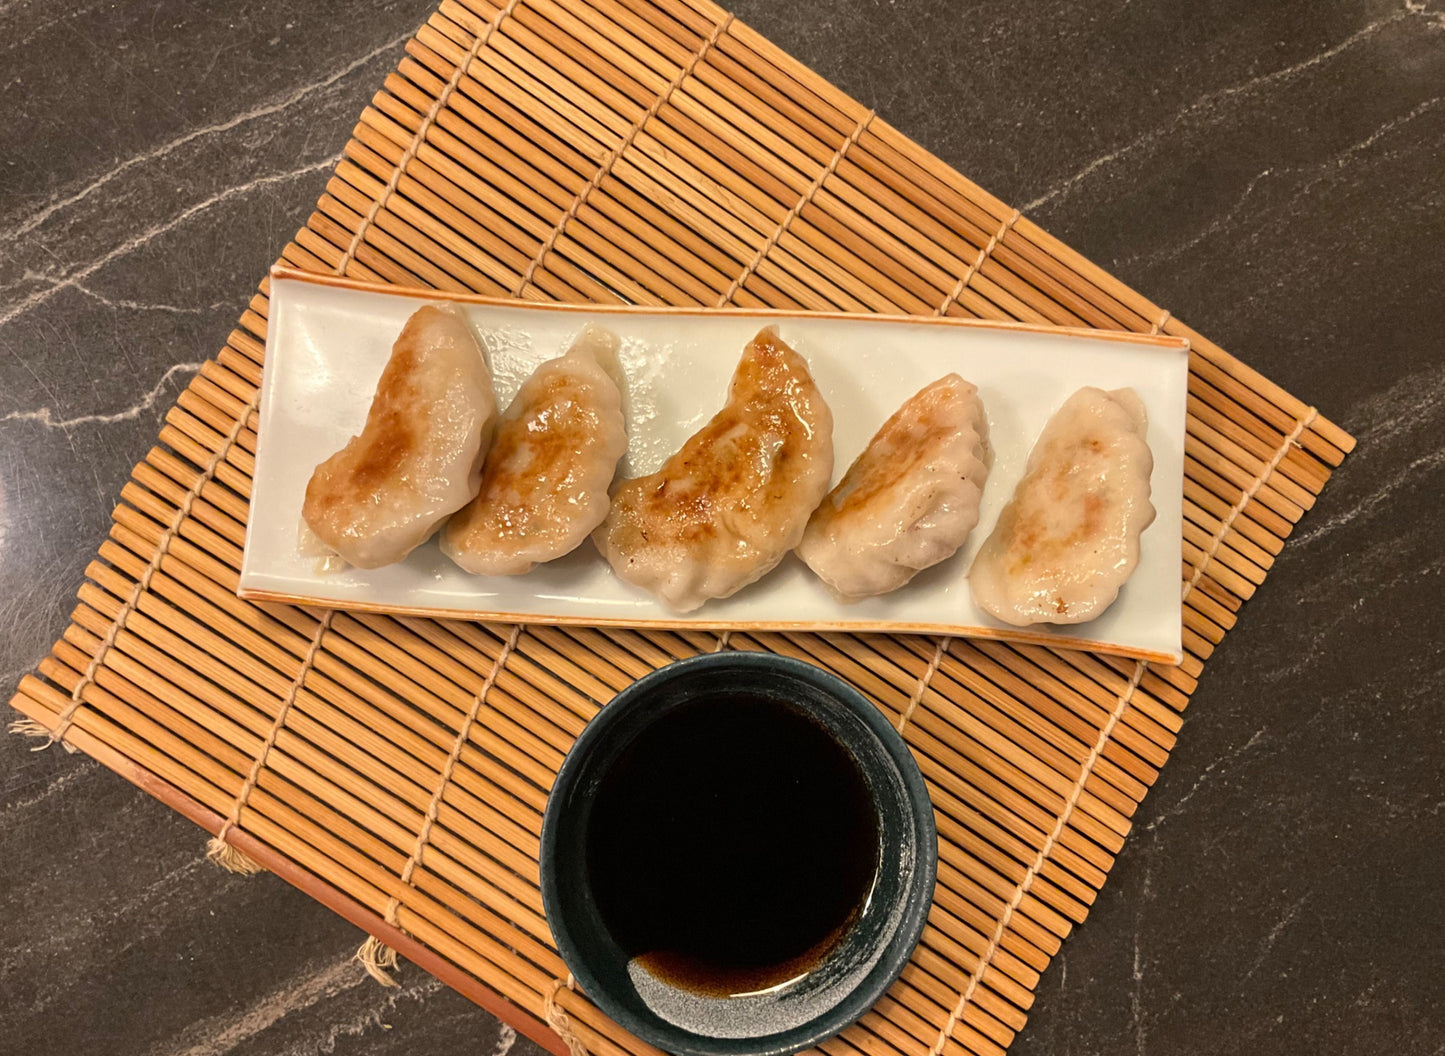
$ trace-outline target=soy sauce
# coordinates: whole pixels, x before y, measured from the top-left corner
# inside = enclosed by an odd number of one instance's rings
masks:
[[[879,866],[879,825],[865,778],[851,754],[824,728],[795,705],[763,697],[730,695],[684,703],[642,731],[600,782],[588,831],[586,868],[602,919],[615,940],[653,976],[680,988],[714,997],[769,990],[811,970],[837,945],[864,908]]]

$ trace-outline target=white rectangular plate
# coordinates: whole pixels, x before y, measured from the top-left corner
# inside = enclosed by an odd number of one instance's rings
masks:
[[[630,449],[619,471],[626,477],[652,472],[720,407],[743,347],[763,325],[777,324],[784,339],[806,358],[835,418],[835,481],[887,417],[922,386],[953,370],[980,387],[996,458],[983,497],[980,523],[960,552],[893,593],[853,604],[840,604],[793,554],[769,575],[735,595],[681,616],[615,576],[591,543],[524,576],[483,578],[462,572],[430,541],[394,567],[325,573],[297,548],[303,494],[314,467],[360,430],[395,337],[416,307],[444,296],[279,270],[273,271],[257,457],[239,592],[244,598],[445,617],[566,624],[733,629],[917,632],[990,637],[1101,651],[1167,663],[1181,660],[1181,515],[1188,345],[1179,339],[972,322],[803,313],[545,305],[468,296],[444,297],[464,306],[490,358],[500,406],[505,406],[537,362],[559,355],[588,322],[607,326],[621,337]],[[1085,385],[1135,388],[1147,406],[1154,467],[1151,486],[1158,517],[1143,535],[1140,565],[1114,605],[1094,622],[1068,627],[1014,628],[992,619],[973,604],[965,572],[1021,476],[1030,447],[1051,414],[1073,391]]]

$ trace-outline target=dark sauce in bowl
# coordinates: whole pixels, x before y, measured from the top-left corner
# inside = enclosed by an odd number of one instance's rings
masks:
[[[760,695],[707,697],[678,706],[640,732],[602,778],[592,808],[586,848],[588,878],[601,918],[615,941],[653,976],[677,988],[723,998],[775,988],[810,971],[841,941],[867,904],[879,868],[880,826],[865,777],[851,753],[814,719],[785,701]]]

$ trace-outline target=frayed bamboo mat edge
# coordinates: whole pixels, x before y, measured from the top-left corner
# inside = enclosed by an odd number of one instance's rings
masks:
[[[558,1034],[544,1023],[503,999],[462,970],[332,886],[319,881],[269,845],[242,830],[232,828],[227,839],[253,862],[310,896],[320,904],[380,940],[408,960],[557,1056],[568,1056],[568,1049]],[[66,742],[216,837],[220,835],[225,819],[84,729],[74,728]]]
[[[269,868],[375,936],[361,953],[380,980],[397,951],[556,1052],[650,1053],[577,994],[552,948],[535,890],[535,829],[556,762],[599,703],[636,676],[675,657],[722,647],[767,648],[824,664],[868,693],[905,734],[929,781],[941,827],[940,880],[928,929],[901,981],[859,1024],[819,1047],[830,1056],[1000,1055],[1024,1023],[1038,977],[1105,880],[1137,806],[1168,756],[1198,673],[1353,440],[1343,431],[981,190],[706,0],[444,1],[364,114],[316,212],[281,256],[291,266],[379,281],[547,300],[725,305],[970,316],[1180,335],[1193,345],[1182,573],[1187,660],[1175,668],[998,643],[888,636],[673,633],[472,625],[248,604],[233,594],[249,488],[267,303],[265,282],[225,349],[187,386],[151,454],[136,469],[64,637],[13,698],[26,730],[90,754],[214,834],[208,855],[230,869]]]

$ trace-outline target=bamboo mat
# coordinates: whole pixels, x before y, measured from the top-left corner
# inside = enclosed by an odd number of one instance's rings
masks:
[[[1176,668],[995,642],[884,636],[673,633],[480,625],[251,604],[235,597],[250,485],[267,308],[264,284],[227,343],[169,410],[159,443],[135,469],[62,639],[11,702],[34,728],[90,754],[219,836],[210,852],[231,868],[270,868],[382,940],[367,953],[382,968],[395,949],[560,1054],[568,1050],[550,1025],[598,1055],[649,1052],[570,988],[543,918],[535,857],[545,796],[567,747],[599,705],[640,675],[675,658],[720,648],[772,650],[820,663],[860,688],[902,729],[931,787],[940,836],[939,885],[923,939],[901,980],[861,1022],[820,1047],[831,1056],[998,1056],[1022,1027],[1041,971],[1091,905],[1130,829],[1130,818],[1168,756],[1201,669],[1352,442],[1343,431],[974,185],[706,0],[444,0],[365,111],[316,211],[282,255],[292,266],[374,280],[544,300],[754,306],[966,316],[1182,335],[1192,342],[1182,558],[1186,661]]]

